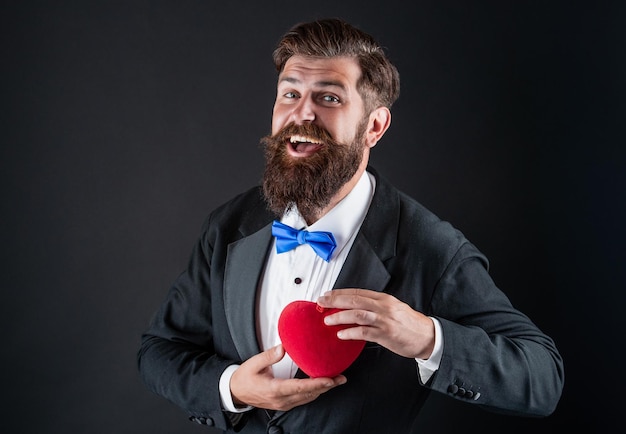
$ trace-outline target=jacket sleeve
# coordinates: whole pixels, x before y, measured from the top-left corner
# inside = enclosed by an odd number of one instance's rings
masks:
[[[564,379],[563,361],[552,339],[542,332],[526,315],[515,309],[502,291],[497,288],[488,273],[486,259],[470,242],[464,242],[460,247],[446,268],[434,290],[431,306],[432,314],[440,320],[443,332],[444,348],[440,366],[430,385],[432,389],[467,402],[480,405],[491,411],[522,416],[547,416],[554,411],[561,395]]]

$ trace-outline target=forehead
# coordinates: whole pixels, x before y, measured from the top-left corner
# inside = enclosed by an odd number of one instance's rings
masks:
[[[342,87],[355,89],[357,82],[360,77],[361,73],[360,67],[355,57],[336,57],[328,58],[297,56],[293,56],[286,62],[282,72],[279,74],[279,84],[282,82],[292,82],[305,84],[322,85],[337,85]]]

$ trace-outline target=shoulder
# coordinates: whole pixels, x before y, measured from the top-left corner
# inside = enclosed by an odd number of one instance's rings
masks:
[[[255,186],[235,196],[226,202],[222,204],[213,210],[210,215],[216,218],[226,216],[231,216],[234,214],[246,214],[246,212],[252,209],[265,208],[265,202],[263,198],[262,190],[260,186]]]
[[[206,218],[203,225],[203,232],[218,232],[222,233],[237,232],[245,236],[260,229],[264,226],[271,222],[274,217],[267,207],[260,186],[255,186],[241,193],[214,209]]]
[[[462,232],[451,223],[442,218],[411,196],[398,189],[389,181],[379,174],[375,173],[377,183],[375,199],[379,208],[385,210],[382,214],[387,221],[385,228],[396,228],[397,248],[404,253],[417,254],[423,257],[439,258],[444,263],[451,260],[459,250],[467,248],[477,254],[482,256],[469,241]]]
[[[370,168],[371,173],[376,177],[376,189],[372,204],[373,208],[379,210],[379,214],[390,223],[394,219],[400,225],[399,229],[422,235],[434,233],[444,236],[456,238],[464,238],[461,233],[448,222],[442,219],[437,215],[413,197],[398,189],[387,179],[374,170]]]

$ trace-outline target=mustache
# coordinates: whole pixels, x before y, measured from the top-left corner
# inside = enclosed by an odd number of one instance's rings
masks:
[[[271,136],[271,139],[281,142],[288,140],[295,135],[300,135],[325,144],[336,144],[328,130],[312,123],[298,124],[291,122],[279,130],[275,135]]]

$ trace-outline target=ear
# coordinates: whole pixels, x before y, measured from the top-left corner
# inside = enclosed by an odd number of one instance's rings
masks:
[[[390,110],[386,107],[379,107],[370,113],[369,117],[368,126],[366,132],[366,143],[369,148],[374,147],[388,129],[391,123],[391,115]]]

